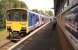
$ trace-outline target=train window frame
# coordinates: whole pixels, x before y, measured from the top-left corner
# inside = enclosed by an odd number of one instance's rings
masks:
[[[39,16],[37,14],[36,16],[36,22],[40,21],[39,20]]]
[[[27,21],[27,10],[23,10],[23,9],[11,9],[11,10],[7,10],[6,16],[7,16],[7,21]],[[14,17],[15,19],[12,18],[11,20],[9,19],[8,14],[10,14],[12,10],[12,14],[11,15],[16,12],[16,11],[20,13],[21,12],[21,13],[24,13],[25,12],[26,15],[25,16],[26,17],[25,20],[23,20],[23,18],[22,18],[23,16],[21,18],[19,18],[20,20],[18,20]],[[20,17],[21,16],[21,14],[19,14],[19,16],[18,17]],[[24,15],[24,14],[22,14],[22,15]],[[16,19],[16,20],[15,19]]]
[[[44,17],[42,17],[42,21],[44,21]]]

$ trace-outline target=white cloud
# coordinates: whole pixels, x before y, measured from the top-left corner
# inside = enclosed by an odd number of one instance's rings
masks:
[[[54,7],[54,5],[53,0],[21,0],[23,1],[28,5],[29,9],[35,9],[33,8],[42,9],[49,9]]]
[[[46,10],[52,10],[54,14],[54,10],[50,8],[54,8],[54,0],[20,0],[26,3],[29,9],[37,9],[41,10],[39,9]]]

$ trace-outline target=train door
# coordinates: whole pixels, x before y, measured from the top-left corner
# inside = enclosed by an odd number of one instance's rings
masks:
[[[39,14],[38,16],[39,20],[38,23],[39,21],[39,27],[41,24],[41,19]]]
[[[32,13],[32,17],[33,27],[35,27],[36,21],[34,20],[36,20],[35,16],[36,15]]]
[[[34,29],[35,27],[36,21],[34,20],[36,20],[35,16],[36,15],[30,12],[29,15],[29,29],[30,31]]]
[[[38,16],[35,14],[33,14],[33,27],[36,28],[39,20],[38,21]]]
[[[44,17],[42,17],[42,24],[44,24]]]
[[[40,14],[39,16],[39,23],[41,26],[42,23],[42,19]]]
[[[35,16],[36,20],[35,18],[37,28],[39,25],[39,15],[37,15]]]
[[[29,12],[28,21],[29,28],[28,26],[29,31],[33,30],[33,24],[34,26],[33,19],[33,14]]]
[[[29,27],[33,25],[32,20],[32,15],[33,14],[29,13],[29,19],[28,17],[29,21]]]

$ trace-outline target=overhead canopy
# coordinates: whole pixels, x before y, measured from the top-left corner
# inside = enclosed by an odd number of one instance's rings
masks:
[[[61,11],[62,5],[63,7],[66,0],[54,0],[54,3],[55,15],[59,14],[60,9]]]

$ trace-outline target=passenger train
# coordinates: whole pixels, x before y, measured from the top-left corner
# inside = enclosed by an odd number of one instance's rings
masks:
[[[57,22],[58,24],[64,32],[69,41],[72,45],[75,50],[78,50],[78,4],[77,4],[70,6],[65,10],[57,16]]]
[[[49,18],[45,16],[31,11],[21,8],[13,8],[6,11],[7,20],[6,18],[6,29],[9,33],[9,37],[12,39],[10,40],[14,39],[18,39],[18,36],[24,36],[28,34],[30,33],[28,32],[30,32],[36,28],[48,22],[50,22],[50,18]]]

